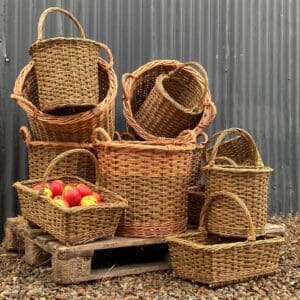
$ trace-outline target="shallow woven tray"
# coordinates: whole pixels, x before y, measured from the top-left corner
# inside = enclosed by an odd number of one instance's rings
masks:
[[[168,237],[169,248],[172,267],[177,275],[183,278],[197,281],[215,287],[231,283],[247,280],[254,277],[275,273],[278,269],[278,261],[281,248],[285,238],[270,235],[256,239],[255,234],[255,230],[250,213],[242,200],[235,195],[230,193],[214,193],[207,200],[202,210],[199,231]],[[206,226],[207,218],[209,214],[209,209],[212,203],[220,194],[227,199],[231,200],[242,209],[244,216],[248,223],[248,236],[247,240],[242,238],[224,237],[220,237],[212,235],[207,235]]]
[[[99,185],[99,172],[96,158],[88,150],[80,149],[73,149],[62,153],[52,160],[45,172],[43,178],[18,182],[13,185],[17,190],[20,207],[23,217],[36,224],[63,243],[69,245],[82,244],[104,237],[108,237],[114,235],[123,210],[127,206],[127,202],[120,196],[115,193],[110,191]],[[100,193],[104,200],[104,204],[100,206],[73,207],[69,208],[59,207],[53,203],[53,200],[42,195],[40,191],[36,191],[32,187],[39,182],[45,185],[47,181],[53,179],[61,179],[66,182],[83,183],[89,186],[92,190]],[[49,177],[52,170],[56,167],[58,163],[65,164],[70,168],[75,165],[78,156],[87,155],[91,160],[91,168],[95,167],[96,173],[96,178],[95,185],[79,177],[66,175],[62,177]]]

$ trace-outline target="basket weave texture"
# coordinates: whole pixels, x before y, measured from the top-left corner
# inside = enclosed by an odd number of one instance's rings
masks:
[[[254,277],[275,273],[278,268],[278,262],[281,248],[285,238],[269,235],[265,237],[256,239],[255,234],[255,230],[250,213],[243,201],[233,193],[224,192],[211,194],[207,200],[201,212],[200,231],[187,233],[167,238],[168,242],[172,267],[177,275],[183,278],[197,281],[215,287],[236,282],[247,280]],[[207,218],[210,213],[210,207],[216,199],[220,197],[229,200],[239,206],[244,215],[245,220],[248,222],[248,239],[228,237],[219,237],[206,234],[206,226]]]
[[[112,56],[109,48],[105,45],[86,38],[84,31],[77,19],[72,14],[65,10],[58,7],[50,7],[43,12],[39,18],[37,31],[38,33],[37,40],[30,48],[29,53],[32,57],[35,63],[35,68],[37,77],[40,107],[42,112],[49,112],[62,107],[71,106],[85,106],[89,107],[97,105],[99,96],[99,88],[97,64],[100,48],[105,50],[110,59],[109,65],[112,65]],[[43,29],[45,20],[48,14],[53,12],[57,12],[62,13],[67,16],[73,21],[80,33],[80,38],[68,38],[62,37],[43,39]]]
[[[255,142],[249,133],[242,129],[236,128],[231,128],[217,133],[212,138],[217,140],[213,146],[210,157],[203,169],[206,177],[206,197],[216,192],[230,192],[237,195],[247,206],[251,214],[256,231],[256,236],[265,235],[264,230],[267,220],[268,185],[270,172],[272,172],[271,168],[264,166],[257,149]],[[247,236],[247,223],[241,211],[231,202],[224,201],[221,196],[213,203],[207,226],[210,233],[212,233],[223,236],[238,236],[243,237]],[[235,134],[248,141],[248,153],[249,157],[248,161],[252,161],[252,165],[237,165],[234,160],[234,154],[231,159],[226,157],[218,156],[218,150],[224,139],[230,134]],[[235,138],[226,145],[234,145],[234,141],[241,141]],[[247,156],[244,152],[243,156]]]
[[[20,129],[20,133],[26,146],[28,155],[29,179],[35,179],[42,178],[48,166],[53,159],[61,153],[72,149],[79,148],[86,149],[92,152],[94,152],[90,144],[83,144],[71,142],[58,142],[32,141],[30,132],[26,126],[22,126]],[[58,162],[56,166],[51,175],[54,177],[64,176],[66,173],[70,176],[78,176],[85,179],[90,182],[95,182],[95,169],[91,167],[91,162],[89,156],[83,155],[78,157],[78,159],[72,164],[72,168],[66,165],[64,161]]]
[[[119,195],[104,188],[99,185],[99,173],[97,161],[94,155],[86,149],[73,149],[62,153],[52,160],[45,172],[43,178],[18,182],[13,185],[17,191],[22,215],[28,220],[36,224],[63,243],[69,245],[82,244],[104,237],[108,237],[114,235],[123,210],[127,206],[127,202]],[[74,207],[70,208],[59,207],[54,204],[53,200],[42,195],[40,191],[36,191],[32,187],[39,182],[45,185],[47,181],[53,179],[61,179],[65,182],[79,183],[83,183],[90,187],[92,190],[101,194],[104,202],[101,206]],[[57,165],[65,165],[65,170],[71,169],[75,164],[75,168],[79,158],[84,155],[88,156],[91,161],[90,168],[95,168],[96,172],[96,182],[93,184],[77,176],[70,176],[68,172],[63,176],[59,177],[48,177]]]
[[[121,195],[127,200],[129,205],[122,217],[117,231],[117,235],[137,237],[163,237],[170,234],[182,232],[186,230],[187,222],[187,191],[192,155],[195,148],[195,138],[192,133],[190,143],[178,141],[169,142],[147,141],[138,141],[112,140],[102,128],[98,128],[95,132],[94,146],[96,150],[99,162],[100,178],[101,184],[107,188]]]
[[[50,114],[44,113],[40,110],[39,101],[38,84],[35,69],[35,65],[32,61],[24,67],[17,78],[11,98],[16,101],[19,106],[25,111],[29,120],[33,140],[40,141],[85,142],[91,142],[92,131],[99,126],[105,128],[112,137],[115,127],[115,99],[117,92],[117,79],[114,70],[105,62],[101,59],[98,59],[98,70],[99,92],[98,104],[95,108],[88,110],[83,110],[79,108],[68,108],[56,111],[55,114]]]
[[[205,201],[205,187],[203,184],[201,187],[197,186],[193,187],[190,187],[188,191],[188,223],[194,225],[199,225],[200,218],[200,214]]]
[[[186,129],[190,129],[194,130],[196,135],[202,132],[204,128],[212,122],[216,114],[216,109],[210,94],[205,77],[191,67],[185,64],[175,60],[154,60],[140,67],[132,73],[127,73],[122,76],[123,98],[123,110],[130,132],[136,133],[141,138],[147,140],[168,139],[172,139],[178,135],[182,129],[180,120],[176,116],[178,109],[184,111],[183,106],[179,106],[179,103],[175,104],[173,97],[178,98],[181,102],[183,97],[178,94],[173,85],[170,89],[173,98],[168,96],[169,102],[163,101],[163,97],[157,97],[156,81],[165,78],[163,75],[167,75],[171,72],[176,70],[176,77],[181,78],[181,84],[176,86],[179,89],[184,86],[190,93],[192,88],[194,88],[194,92],[201,95],[199,100],[197,116],[195,120],[193,119]],[[189,98],[190,103],[195,103],[195,96]],[[167,107],[163,110],[166,103],[171,104],[172,108]],[[170,130],[175,132],[167,133],[162,131]],[[157,101],[151,101],[152,97],[155,97]],[[171,116],[173,109],[176,114]],[[153,95],[150,94],[153,89]]]
[[[199,123],[203,109],[203,104],[208,96],[208,80],[206,72],[202,66],[195,62],[189,62],[181,65],[167,74],[162,74],[156,78],[154,86],[144,101],[135,115],[136,122],[150,133],[162,137],[176,138],[183,130],[192,129]],[[180,71],[185,67],[190,65],[195,66],[200,70],[197,77],[193,71],[193,73]]]

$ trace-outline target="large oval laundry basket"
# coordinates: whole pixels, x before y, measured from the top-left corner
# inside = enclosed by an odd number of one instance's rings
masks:
[[[272,168],[264,166],[261,159],[255,143],[251,135],[245,130],[238,128],[232,128],[220,132],[214,144],[208,160],[203,168],[204,173],[206,177],[205,193],[207,197],[216,192],[227,192],[235,194],[244,202],[251,213],[256,235],[260,236],[265,234],[265,228],[267,219],[268,186],[269,180],[269,176],[272,171]],[[237,209],[233,204],[226,201],[220,196],[212,205],[210,214],[207,225],[209,232],[223,236],[230,236],[247,237],[247,224],[240,209]],[[237,164],[234,160],[234,156],[228,158],[224,156],[218,156],[218,150],[226,136],[233,133],[246,139],[248,143],[248,162],[252,161],[252,164],[242,165]],[[232,146],[235,141],[240,141],[237,139],[233,139]],[[244,153],[244,160],[246,154]]]
[[[192,131],[189,133],[190,137],[190,143],[174,140],[173,143],[167,142],[152,141],[112,140],[106,132],[102,128],[98,128],[95,132],[94,146],[96,150],[99,162],[100,180],[101,184],[107,188],[121,195],[128,201],[129,205],[122,217],[117,231],[118,235],[133,237],[163,237],[177,232],[184,232],[187,227],[187,191],[191,164],[193,152],[195,148],[195,137]]]
[[[16,80],[11,98],[22,108],[27,115],[30,124],[33,140],[46,141],[91,142],[92,131],[99,126],[105,128],[112,137],[115,126],[115,99],[117,92],[117,79],[114,70],[103,60],[98,58],[98,70],[99,92],[98,104],[95,108],[85,111],[81,109],[68,108],[58,112],[54,115],[45,113],[40,110],[39,101],[38,85],[36,76],[35,65],[33,61],[29,62],[23,69]]]
[[[50,112],[57,109],[70,106],[89,107],[98,105],[99,89],[98,72],[97,62],[99,53],[101,49],[105,50],[110,60],[109,64],[112,65],[112,56],[109,48],[105,45],[86,38],[84,31],[79,22],[70,12],[58,7],[50,7],[43,12],[39,18],[37,30],[38,35],[35,43],[31,45],[29,52],[35,63],[35,69],[37,78],[38,86],[40,109],[44,112]],[[67,16],[73,21],[80,33],[80,38],[74,38],[58,37],[45,39],[43,35],[43,28],[47,15],[53,12],[58,12]]]
[[[29,174],[29,179],[35,179],[42,178],[50,162],[60,154],[71,149],[85,149],[94,152],[90,143],[61,142],[37,141],[33,141],[29,129],[25,126],[20,127],[20,128],[20,134],[27,149]],[[95,182],[95,169],[91,167],[91,162],[89,157],[85,155],[79,155],[76,158],[76,163],[71,167],[62,160],[57,163],[55,168],[52,172],[52,176],[57,177],[67,174],[71,176],[78,176],[85,179],[90,182]]]
[[[165,127],[171,132],[161,132],[162,128],[155,122],[159,121],[166,125],[164,118],[164,114],[161,109],[161,101],[153,103],[149,101],[151,98],[151,92],[155,86],[156,80],[161,76],[170,74],[170,72],[176,71],[176,76],[181,80],[180,85],[183,86],[197,87],[197,94],[200,95],[199,105],[201,114],[196,113],[197,117],[184,129],[193,129],[197,135],[214,120],[216,112],[215,104],[212,101],[210,92],[208,88],[207,79],[205,75],[201,74],[196,70],[187,64],[174,60],[154,60],[140,67],[132,73],[127,73],[122,76],[123,98],[123,112],[130,130],[135,133],[140,137],[146,140],[171,139],[177,136],[182,128],[175,126],[175,131],[171,133],[173,125]],[[172,95],[178,97],[174,89]],[[142,109],[143,115],[141,119],[141,114],[140,109]],[[174,111],[177,111],[173,104]],[[151,116],[151,110],[153,113]]]

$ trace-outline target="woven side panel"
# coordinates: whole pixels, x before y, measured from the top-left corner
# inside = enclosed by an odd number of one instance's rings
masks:
[[[269,173],[234,173],[218,170],[209,170],[206,175],[206,191],[207,195],[217,191],[226,191],[236,194],[246,205],[252,217],[253,222],[257,235],[263,235],[265,226],[267,221],[268,184],[269,178]],[[233,202],[220,197],[212,203],[207,225],[209,232],[222,235],[226,235],[247,236],[247,232],[248,224],[241,209]]]
[[[50,111],[61,107],[70,106],[89,106],[98,104],[99,90],[99,85],[97,75],[97,66],[99,46],[90,42],[78,39],[74,40],[69,40],[64,39],[53,42],[44,41],[34,46],[31,51],[35,66],[38,84],[39,98],[40,106],[42,111]]]
[[[29,179],[35,179],[42,178],[46,169],[51,161],[59,154],[71,149],[76,148],[67,146],[55,144],[48,144],[42,145],[29,146],[28,151],[29,173]],[[58,163],[56,168],[53,170],[52,175],[54,177],[64,176],[66,173],[70,176],[78,176],[90,182],[95,182],[95,169],[90,160],[88,156],[82,155],[76,155],[78,156],[74,159],[72,167],[64,161]]]
[[[98,156],[100,171],[100,181],[102,185],[122,196],[129,202],[129,206],[124,213],[119,226],[118,232],[123,235],[138,236],[163,236],[185,230],[187,221],[187,199],[188,175],[191,163],[191,151],[181,151],[168,152],[163,150],[154,152],[142,150],[123,149],[110,149],[108,145],[108,148],[98,147]]]

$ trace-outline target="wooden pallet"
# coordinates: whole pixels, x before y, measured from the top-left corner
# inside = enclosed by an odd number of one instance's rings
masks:
[[[40,229],[31,227],[26,223],[15,225],[12,229],[14,234],[18,239],[24,241],[24,258],[27,263],[32,266],[40,266],[51,260],[52,270],[52,275],[55,282],[63,284],[74,283],[128,275],[139,274],[154,271],[167,270],[171,268],[169,262],[167,245],[165,239],[161,238],[153,238],[149,239],[143,238],[135,238],[113,237],[82,245],[72,246],[66,246],[62,244],[53,237]],[[153,257],[153,253],[158,254],[158,259]]]
[[[39,266],[51,260],[53,278],[55,282],[63,284],[74,283],[113,277],[137,274],[153,271],[166,270],[171,268],[168,257],[168,251],[165,239],[161,238],[135,238],[113,237],[82,245],[72,246],[66,246],[62,244],[41,229],[32,227],[23,219],[19,217],[17,218],[9,218],[6,224],[4,245],[7,250],[17,250],[24,249],[24,258],[27,263],[33,266]],[[266,230],[269,234],[284,235],[285,230],[284,226],[276,224],[268,224]]]

